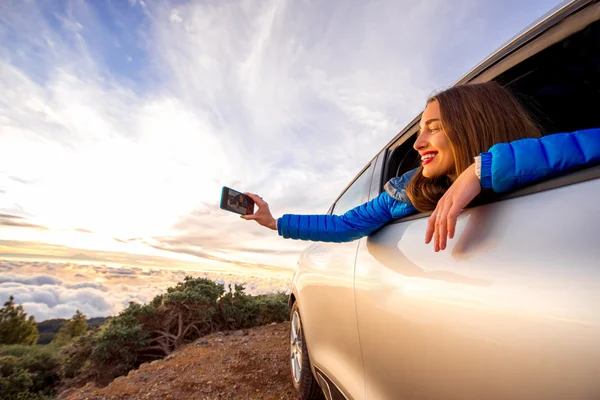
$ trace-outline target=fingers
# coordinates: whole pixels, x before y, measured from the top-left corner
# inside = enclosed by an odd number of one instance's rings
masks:
[[[448,237],[451,239],[455,238],[454,237],[455,231],[458,215],[460,214],[461,208],[456,204],[454,204],[450,210],[447,217],[448,225]]]
[[[425,240],[425,244],[429,244],[431,241],[433,237],[435,230],[435,224],[436,216],[438,212],[438,208],[436,208],[429,218],[427,226]]]
[[[446,248],[448,236],[449,216],[450,211],[453,207],[455,203],[448,201],[445,205],[444,209],[439,218],[440,222],[439,226],[440,226],[439,234],[440,236],[439,241],[440,239],[440,250],[445,250]]]
[[[433,238],[434,251],[437,252],[446,248],[448,237],[452,238],[454,234],[458,212],[457,208],[451,198],[443,197],[439,201],[436,208],[431,215],[428,221],[425,238],[425,243],[430,244]]]
[[[245,220],[256,220],[257,218],[256,214],[252,214],[248,215],[240,215],[240,219],[241,218]]]
[[[243,194],[245,194],[253,200],[254,202],[259,208],[268,207],[268,205],[259,195],[252,193],[247,192]]]

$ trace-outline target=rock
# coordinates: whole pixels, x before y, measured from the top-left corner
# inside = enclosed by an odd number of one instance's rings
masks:
[[[223,339],[221,338],[215,338],[214,341],[217,342],[223,342]]]
[[[230,335],[235,336],[246,336],[247,334],[247,332],[245,332],[242,330],[238,330],[236,331],[235,331]]]
[[[269,325],[274,326],[272,325],[277,325],[277,322],[273,322]]]
[[[204,339],[200,340],[198,340],[195,345],[197,347],[207,346],[209,344],[208,340]]]
[[[67,397],[75,392],[75,390],[76,389],[72,388],[64,391],[57,395],[56,400],[63,400],[67,398]]]
[[[173,352],[172,354],[169,354],[166,358],[165,356],[164,360],[169,360],[173,358],[174,356]]]
[[[219,331],[215,333],[215,336],[225,336],[225,333],[224,333],[220,331]]]

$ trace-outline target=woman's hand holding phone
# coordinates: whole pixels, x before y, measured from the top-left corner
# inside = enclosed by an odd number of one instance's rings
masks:
[[[275,230],[277,229],[277,226],[275,218],[272,215],[268,205],[262,198],[256,194],[246,192],[244,194],[251,198],[254,202],[258,209],[254,214],[246,215],[241,215],[240,218],[247,220],[255,220],[259,224],[268,228]]]

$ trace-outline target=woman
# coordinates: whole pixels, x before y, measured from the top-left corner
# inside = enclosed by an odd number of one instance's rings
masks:
[[[424,241],[429,244],[433,238],[435,252],[446,249],[447,238],[453,238],[458,214],[484,190],[502,193],[547,177],[565,172],[575,168],[600,162],[600,129],[592,129],[570,133],[555,134],[541,138],[541,132],[518,101],[508,90],[493,82],[484,83],[455,86],[430,98],[421,117],[419,134],[413,147],[421,154],[421,166],[387,182],[382,193],[376,198],[341,215],[284,215],[276,221],[272,216],[267,203],[255,194],[246,193],[259,206],[256,214],[241,216],[247,220],[255,220],[261,225],[276,230],[285,238],[333,242],[351,241],[370,234],[391,220],[404,217],[419,211],[432,211]]]

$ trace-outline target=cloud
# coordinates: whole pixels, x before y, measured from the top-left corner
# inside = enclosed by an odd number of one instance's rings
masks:
[[[23,217],[19,216],[12,215],[6,214],[1,214],[0,212],[0,218],[7,219],[24,219]]]
[[[0,284],[5,284],[3,283],[10,282],[21,283],[25,285],[32,285],[36,286],[49,285],[53,285],[62,284],[61,280],[57,279],[54,277],[47,275],[39,275],[28,277],[21,276],[17,275],[2,275],[0,278]]]
[[[247,293],[253,294],[270,293],[289,290],[291,274],[266,276],[247,276],[216,272],[210,273],[200,271],[168,270],[140,268],[123,266],[118,268],[101,265],[0,260],[0,304],[6,301],[12,294],[17,302],[23,304],[26,312],[35,316],[37,322],[52,318],[70,318],[78,308],[89,317],[116,315],[132,301],[145,304],[158,294],[165,292],[167,288],[180,282],[188,275],[207,278],[223,284],[245,284]]]
[[[261,193],[277,217],[285,213],[322,213],[368,161],[421,110],[430,92],[450,85],[517,32],[556,4],[558,0],[489,2],[466,0],[316,2],[312,1],[210,2],[87,2],[8,2],[0,15],[0,127],[3,139],[0,148],[0,211],[28,216],[26,222],[12,218],[0,220],[0,237],[15,239],[13,231],[22,230],[19,242],[37,244],[36,255],[49,254],[48,259],[88,260],[141,265],[167,264],[167,258],[149,256],[158,248],[180,255],[251,268],[276,265],[291,269],[306,243],[285,241],[255,224],[218,209],[221,186]],[[87,233],[87,238],[65,235],[63,231]],[[74,248],[97,249],[71,253]]]
[[[183,20],[179,15],[177,10],[176,9],[172,9],[169,18],[170,21],[175,23],[179,23],[183,22]]]
[[[8,178],[14,181],[19,182],[19,183],[29,185],[35,183],[35,181],[33,181],[27,180],[19,177],[13,176],[11,176]]]
[[[270,265],[263,262],[245,262],[235,257],[224,257],[218,255],[218,250],[206,251],[201,248],[182,244],[170,243],[168,239],[154,240],[148,243],[149,247],[163,251],[168,254],[186,254],[196,257],[198,261],[188,261],[176,260],[166,257],[137,254],[82,249],[37,242],[6,240],[0,240],[0,256],[22,259],[43,259],[51,261],[68,260],[75,262],[105,263],[115,265],[130,265],[130,267],[102,269],[103,273],[123,277],[139,272],[141,267],[185,268],[191,270],[234,272],[242,272],[250,274],[267,274],[288,273],[291,269],[283,265]],[[63,264],[48,264],[32,261],[30,265],[51,269],[56,265],[61,266]],[[287,251],[283,248],[276,254],[288,254],[295,258],[298,251]],[[211,263],[207,265],[205,261],[216,261],[220,264]],[[97,271],[99,267],[93,266]]]
[[[103,284],[94,282],[82,282],[78,283],[70,284],[66,285],[67,288],[76,289],[87,288],[91,288],[104,292],[108,292],[109,288]],[[78,277],[84,278],[86,277],[80,274],[76,274],[75,276]]]
[[[43,226],[34,224],[32,223],[26,222],[25,218],[18,216],[11,215],[5,214],[0,214],[0,227],[4,226],[5,227],[26,228],[30,228],[40,230],[48,230],[48,228]]]

